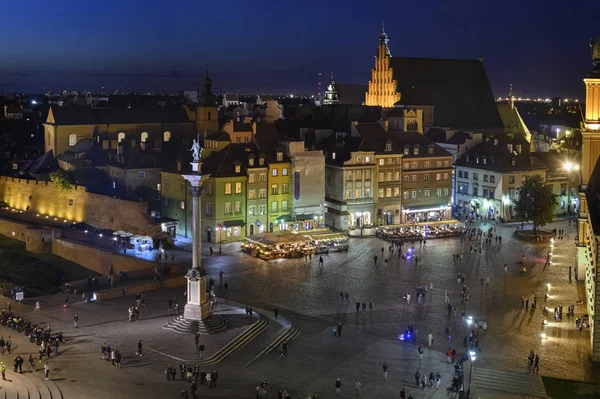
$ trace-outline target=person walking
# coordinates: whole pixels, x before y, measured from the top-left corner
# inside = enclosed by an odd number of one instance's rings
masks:
[[[419,358],[421,361],[423,358],[424,350],[422,346],[419,343],[418,349],[417,347]]]
[[[385,360],[382,366],[384,379],[387,379],[388,370],[388,366],[386,361]]]
[[[41,308],[40,303],[39,301],[36,301],[35,306],[34,312],[32,313],[40,313]]]
[[[5,380],[6,380],[6,364],[5,366],[4,362],[0,362],[0,371],[2,375],[2,379]]]
[[[9,335],[6,341],[6,347],[9,354],[11,354],[11,350],[12,344],[11,338]]]
[[[433,338],[432,331],[430,331],[427,337],[428,342],[428,346],[431,347],[433,342]]]
[[[539,374],[539,354],[536,354],[535,357],[533,371],[534,372]]]
[[[335,382],[335,387],[337,396],[338,395],[340,395],[341,389],[341,379],[339,378],[337,378]]]
[[[436,381],[436,386],[438,390],[440,388],[441,380],[441,376],[439,372],[437,372],[435,377]]]
[[[28,367],[27,371],[33,369],[34,373],[36,371],[35,362],[35,361],[31,353],[30,353],[28,357]]]
[[[141,356],[143,356],[142,352],[143,348],[142,342],[140,339],[138,342],[138,350],[136,354],[136,355]]]
[[[119,350],[118,349],[115,353],[115,367],[118,369],[122,368],[121,367],[121,360],[122,356]]]
[[[355,382],[356,396],[361,396],[361,388],[362,386],[359,380],[357,379]]]
[[[50,369],[48,363],[49,362],[45,362],[44,368],[44,372],[45,380],[48,380],[49,378],[49,373]]]
[[[419,386],[420,382],[420,376],[421,376],[419,371],[417,370],[415,374],[416,387],[417,386]]]
[[[338,324],[337,329],[337,333],[338,337],[341,337],[342,333],[342,326],[341,322],[339,323]]]
[[[277,307],[275,307],[273,311],[275,320],[277,320],[279,311],[279,308]]]
[[[322,267],[324,262],[323,259],[323,258],[321,255],[319,258],[319,266]]]
[[[73,318],[73,323],[75,328],[79,327],[78,326],[78,322],[79,318],[77,314],[75,314]]]
[[[205,348],[204,344],[199,344],[198,347],[197,347],[200,354],[200,359],[203,359],[203,353],[205,349]]]

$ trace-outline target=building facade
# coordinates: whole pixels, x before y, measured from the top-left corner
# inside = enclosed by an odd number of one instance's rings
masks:
[[[529,151],[528,142],[515,141],[503,135],[496,138],[489,138],[481,144],[468,151],[455,162],[456,186],[456,204],[459,212],[466,216],[480,216],[485,219],[494,219],[501,218],[508,221],[514,218],[513,202],[517,198],[518,190],[527,176],[539,175],[545,180],[547,167]]]
[[[575,272],[576,280],[585,280],[586,302],[586,309],[589,316],[590,330],[591,357],[592,361],[600,361],[600,329],[596,328],[599,322],[600,312],[596,312],[600,303],[600,283],[597,270],[600,259],[600,166],[598,162],[600,155],[600,37],[591,43],[594,66],[588,73],[584,81],[586,88],[586,97],[585,118],[581,132],[583,137],[580,197],[580,209],[578,225],[578,237],[577,241],[578,257]]]

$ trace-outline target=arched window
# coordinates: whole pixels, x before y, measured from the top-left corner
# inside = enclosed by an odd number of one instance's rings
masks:
[[[75,134],[71,134],[68,136],[68,140],[69,146],[74,146],[77,142],[77,136]]]
[[[171,133],[169,131],[165,131],[167,132],[164,132],[163,137],[163,141],[165,142],[169,142],[171,137]]]
[[[125,133],[122,132],[118,134],[118,143],[121,143],[122,139],[123,141],[125,137]]]
[[[146,142],[148,137],[148,133],[146,132],[142,132],[141,135],[141,142],[144,143]]]

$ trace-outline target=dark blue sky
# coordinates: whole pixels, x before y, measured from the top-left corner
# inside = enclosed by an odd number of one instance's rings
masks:
[[[150,90],[151,86],[193,89],[208,63],[215,87],[223,91],[295,93],[313,93],[316,89],[316,75],[320,70],[326,78],[332,70],[338,82],[367,84],[383,19],[393,56],[475,58],[482,55],[495,95],[505,95],[509,83],[513,83],[517,95],[583,97],[582,77],[591,66],[588,42],[591,37],[600,36],[600,0],[561,1],[423,0],[418,1],[356,0],[315,1],[267,0],[193,0],[104,0],[99,2],[63,0],[58,2],[36,1],[25,7],[18,1],[5,1],[0,16],[0,86],[7,92],[20,91],[41,92],[43,87],[57,90],[62,88],[99,90],[103,84],[107,90]]]

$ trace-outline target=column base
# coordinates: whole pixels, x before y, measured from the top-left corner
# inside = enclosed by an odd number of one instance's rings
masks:
[[[193,304],[189,303],[185,305],[183,315],[184,319],[191,320],[200,321],[210,317],[212,313],[209,301],[199,305],[197,304]]]

